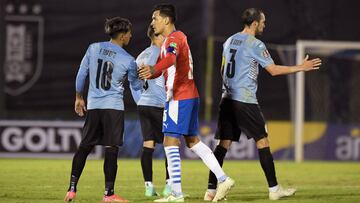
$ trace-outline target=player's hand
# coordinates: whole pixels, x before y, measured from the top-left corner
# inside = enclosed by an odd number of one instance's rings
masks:
[[[86,111],[86,107],[85,102],[82,98],[77,98],[75,101],[75,111],[78,115],[82,117]]]
[[[155,70],[153,66],[146,65],[142,65],[142,67],[141,65],[138,71],[139,78],[144,80],[145,79],[150,79],[153,74],[154,74]]]
[[[322,62],[320,58],[317,58],[309,60],[309,56],[307,54],[306,57],[304,59],[302,64],[300,65],[303,67],[303,71],[308,71],[315,70],[319,69],[321,64],[322,64]]]

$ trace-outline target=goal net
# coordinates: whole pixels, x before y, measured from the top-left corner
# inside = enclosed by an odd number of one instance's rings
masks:
[[[304,159],[328,159],[355,160],[359,158],[359,146],[351,144],[357,141],[352,139],[360,134],[357,129],[360,121],[360,42],[319,41],[298,41],[296,47],[297,59],[297,64],[301,63],[306,53],[314,57],[318,57],[322,59],[322,65],[320,71],[315,71],[310,74],[297,73],[296,79],[295,122],[295,161],[300,162]],[[307,133],[314,133],[316,130],[318,135],[309,139],[313,140],[307,147],[305,137],[309,137]],[[306,123],[310,121],[313,125],[311,128],[313,132],[306,132]],[[346,138],[350,144],[348,148],[346,145]]]
[[[289,156],[293,155],[295,160],[299,162],[306,160],[318,159],[325,160],[360,160],[360,46],[360,42],[318,41],[298,41],[296,45],[276,45],[272,44],[268,45],[269,50],[277,54],[281,64],[287,65],[300,64],[307,53],[312,58],[318,57],[322,59],[322,64],[320,70],[305,73],[301,72],[294,75],[287,75],[289,95],[290,111],[293,135],[291,142],[293,143],[294,148],[289,148],[287,153]]]

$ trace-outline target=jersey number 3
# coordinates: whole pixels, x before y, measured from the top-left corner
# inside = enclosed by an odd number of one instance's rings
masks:
[[[111,86],[112,74],[114,65],[113,63],[109,61],[105,61],[104,64],[102,59],[98,59],[98,63],[96,79],[96,89],[97,87],[99,90],[99,86],[104,90],[109,90]],[[101,73],[102,71],[102,75]]]
[[[235,49],[230,49],[231,57],[229,63],[227,63],[226,74],[227,77],[229,78],[233,78],[235,74],[235,57],[237,50]]]

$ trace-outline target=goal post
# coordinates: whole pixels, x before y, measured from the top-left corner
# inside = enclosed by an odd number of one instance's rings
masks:
[[[296,72],[295,92],[295,112],[294,131],[295,141],[294,145],[295,161],[298,162],[302,162],[304,159],[304,144],[303,139],[304,133],[304,129],[305,99],[305,76],[304,72]],[[309,54],[311,57],[312,50],[321,49],[322,52],[325,52],[330,55],[339,51],[346,50],[360,50],[360,42],[332,41],[320,41],[302,40],[298,40],[296,44],[296,64],[301,64],[305,54]]]

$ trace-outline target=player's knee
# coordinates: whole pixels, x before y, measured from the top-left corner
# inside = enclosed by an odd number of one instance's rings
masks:
[[[194,136],[190,137],[186,137],[185,140],[186,141],[186,145],[188,148],[192,148],[193,146],[200,142],[200,138],[199,140],[198,136]]]
[[[220,140],[219,144],[218,145],[226,149],[227,151],[229,149],[232,143],[232,141],[230,140]]]
[[[173,146],[180,146],[180,140],[176,138],[168,136],[165,136],[164,139],[163,143],[164,147]]]
[[[260,149],[264,148],[269,147],[269,141],[266,137],[261,139],[257,141],[256,140],[256,145],[258,149]]]
[[[143,146],[143,147],[150,148],[154,148],[155,146],[155,142],[152,140],[147,140],[149,141],[144,141]]]

